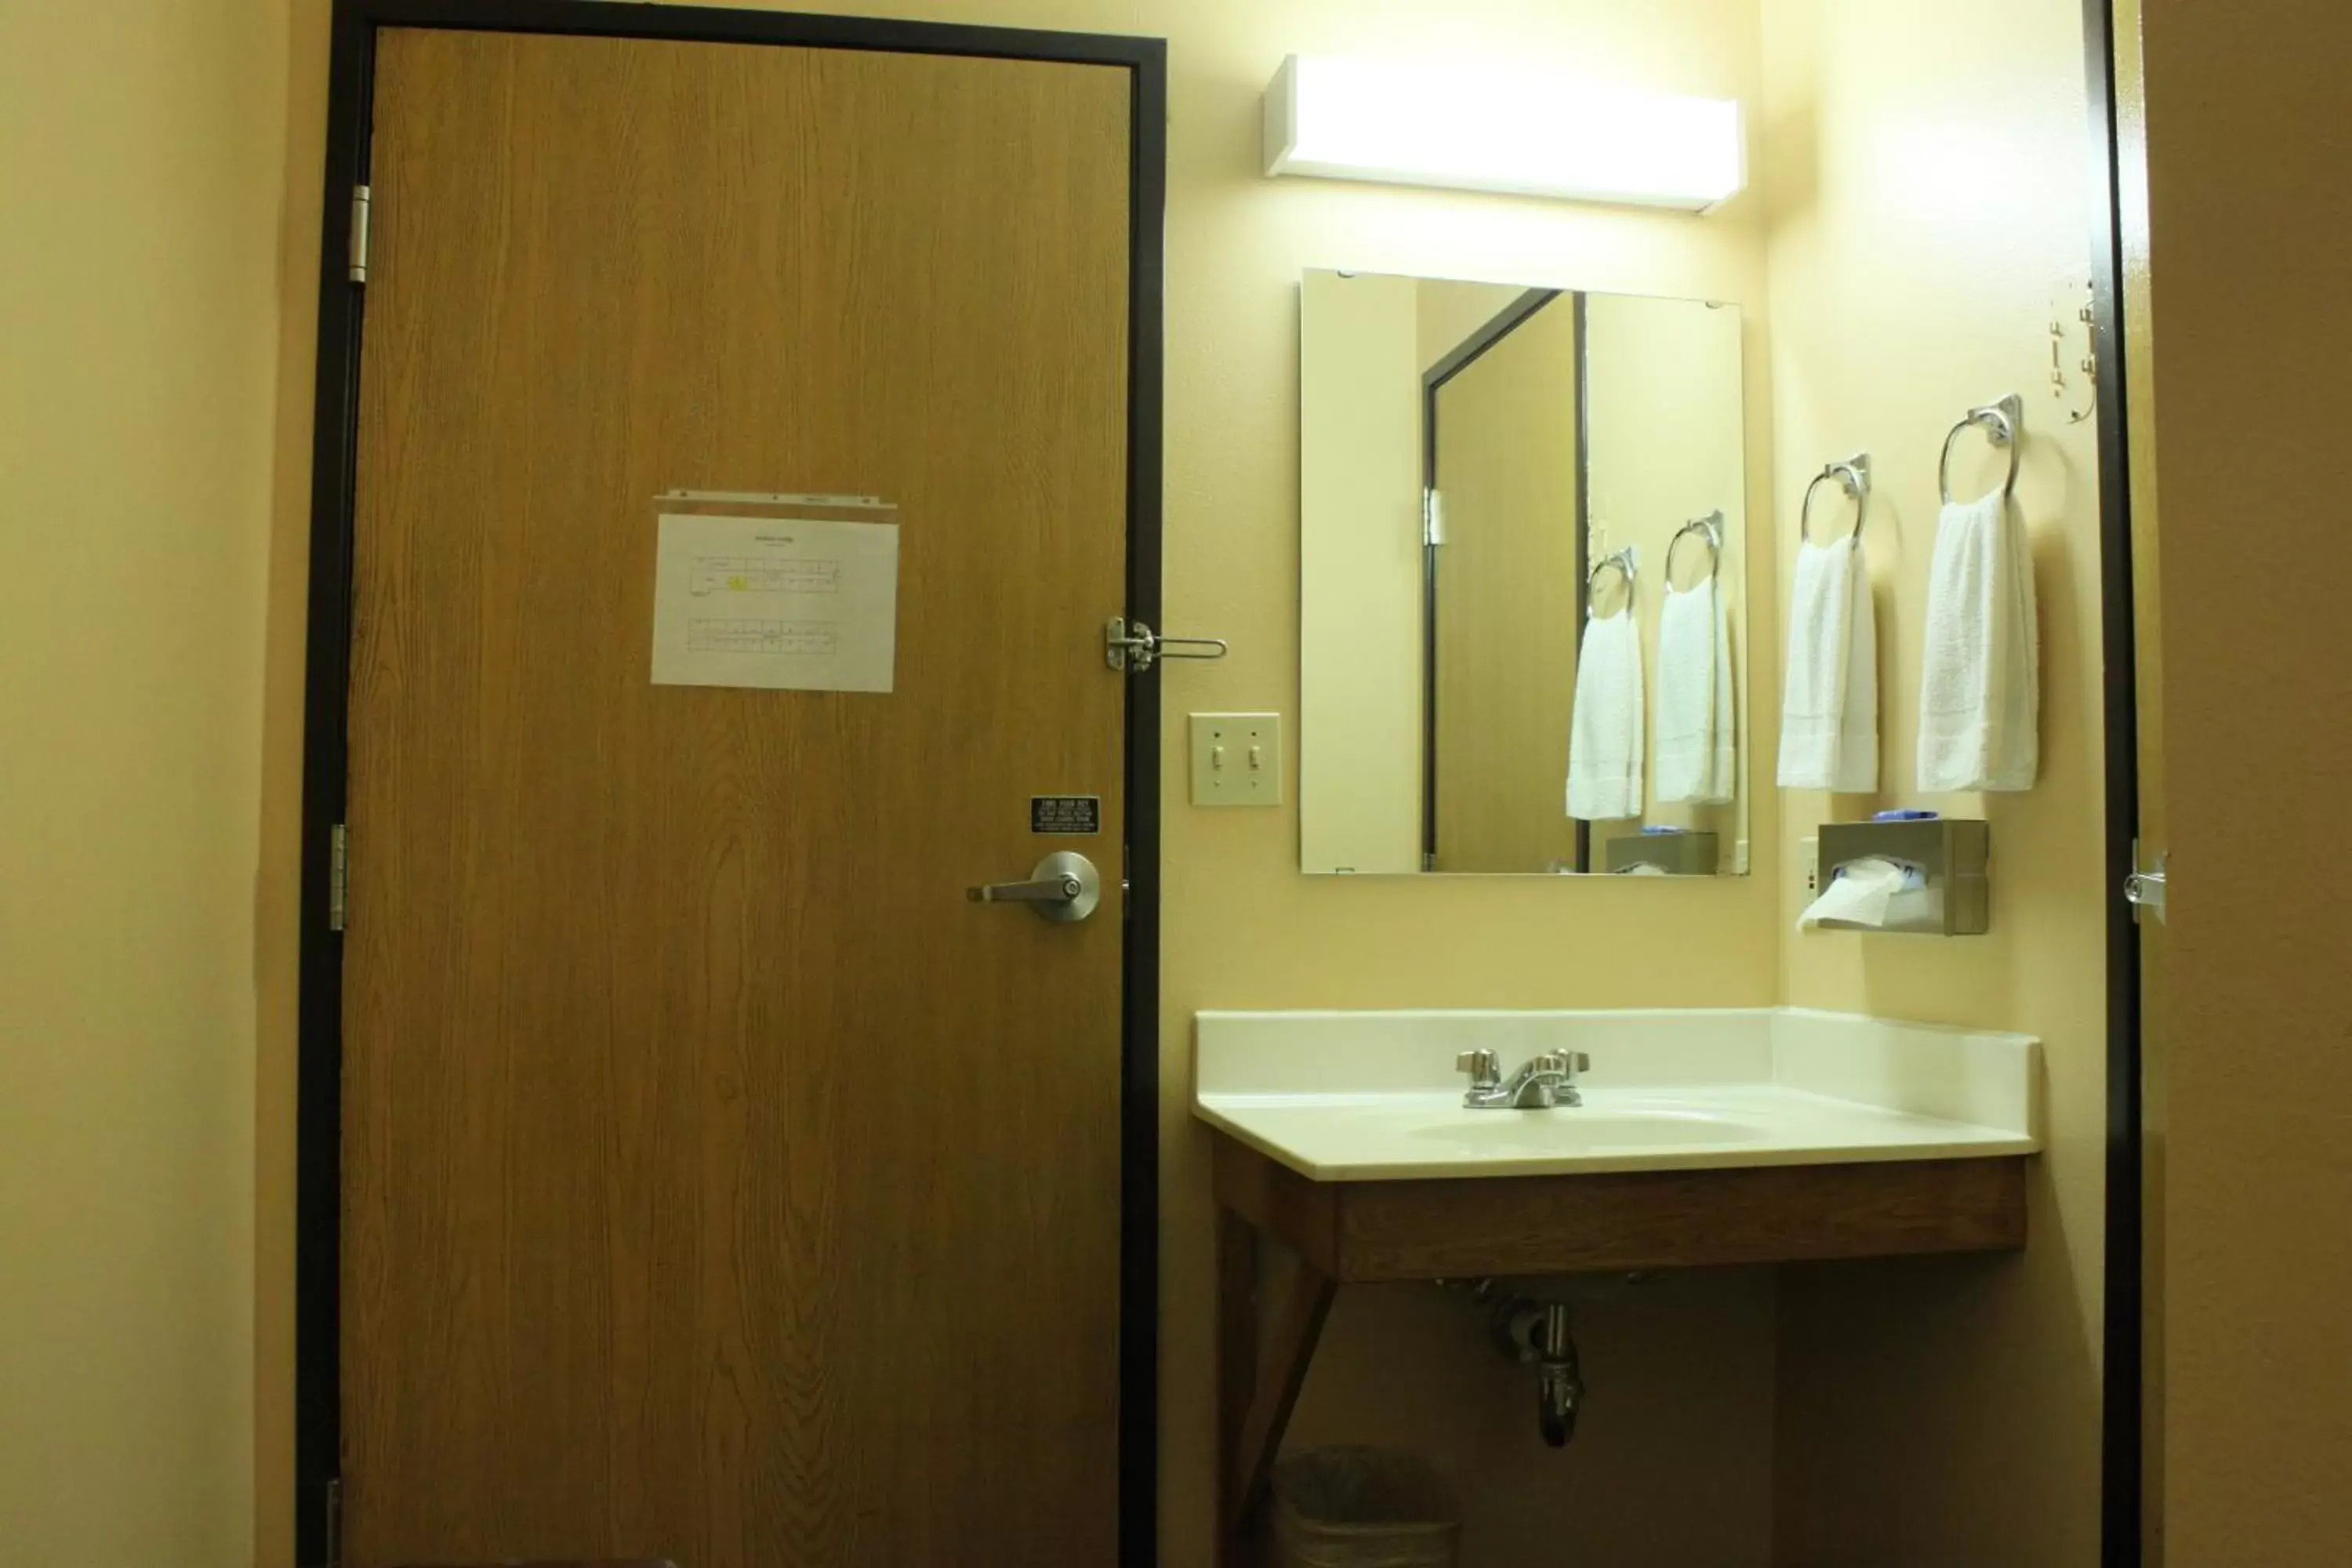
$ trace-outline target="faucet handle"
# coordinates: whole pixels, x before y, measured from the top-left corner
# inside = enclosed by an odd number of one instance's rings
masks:
[[[1474,1088],[1492,1088],[1499,1083],[1499,1061],[1495,1052],[1485,1047],[1458,1053],[1454,1059],[1454,1070],[1470,1075]]]

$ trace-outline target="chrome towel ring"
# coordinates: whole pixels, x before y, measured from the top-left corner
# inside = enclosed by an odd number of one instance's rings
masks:
[[[2004,498],[2012,496],[2019,471],[2023,408],[2021,395],[2011,393],[1992,403],[1969,409],[1961,421],[1948,433],[1939,460],[1939,491],[1943,504],[1951,505],[1954,500],[1948,474],[1953,441],[1972,425],[1984,427],[1987,438],[1994,447],[2007,448],[2010,463],[2001,492]]]
[[[1604,572],[1614,566],[1623,576],[1627,595],[1625,607],[1622,614],[1633,614],[1634,606],[1634,592],[1637,576],[1637,560],[1634,547],[1628,545],[1603,556],[1589,572],[1586,585],[1586,608],[1588,618],[1593,618],[1591,586]]]
[[[1671,590],[1673,578],[1672,562],[1675,549],[1685,535],[1698,534],[1710,549],[1710,563],[1707,575],[1711,578],[1718,575],[1724,540],[1724,513],[1717,510],[1706,515],[1685,523],[1670,539],[1663,569],[1667,585]]]
[[[1866,523],[1868,502],[1871,490],[1872,461],[1870,455],[1865,451],[1857,453],[1847,459],[1826,464],[1809,484],[1801,503],[1800,527],[1801,538],[1806,542],[1812,542],[1808,521],[1811,496],[1820,484],[1834,479],[1856,504],[1856,514],[1851,538],[1858,541]]]

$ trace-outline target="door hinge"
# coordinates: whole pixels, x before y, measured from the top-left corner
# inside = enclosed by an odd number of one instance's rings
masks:
[[[1423,542],[1425,546],[1441,546],[1446,543],[1441,492],[1433,489],[1424,489],[1423,495],[1422,519],[1423,524]]]
[[[1168,637],[1157,634],[1147,624],[1114,616],[1105,624],[1105,659],[1109,669],[1138,675],[1149,670],[1156,661],[1168,658],[1218,659],[1227,656],[1228,645],[1223,639]]]
[[[352,189],[349,237],[349,281],[363,285],[367,279],[370,256],[372,190],[368,184],[357,184]]]
[[[2167,920],[2167,880],[2168,852],[2158,854],[2152,869],[2141,867],[2138,840],[2135,840],[2132,848],[2132,862],[2135,868],[2126,879],[2123,890],[2126,900],[2133,908],[2135,922],[2142,921],[2145,915],[2152,913],[2160,924]]]
[[[341,1568],[341,1484],[339,1477],[329,1480],[325,1489],[325,1552],[322,1568]]]
[[[340,932],[345,929],[348,883],[348,832],[346,825],[337,824],[331,828],[330,853],[329,924],[331,931]]]

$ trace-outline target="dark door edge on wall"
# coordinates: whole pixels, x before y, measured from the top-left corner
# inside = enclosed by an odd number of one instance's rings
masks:
[[[336,0],[331,32],[315,386],[302,804],[296,1170],[294,1522],[297,1563],[311,1568],[331,1562],[340,1486],[341,1417],[340,1310],[342,940],[336,924],[335,826],[345,819],[351,579],[363,286],[350,279],[353,189],[367,183],[376,29],[392,26],[761,44],[1020,59],[1122,68],[1131,73],[1128,547],[1126,605],[1079,608],[1158,625],[1161,615],[1162,311],[1166,132],[1166,43],[1155,38],[592,0]],[[1128,889],[1123,933],[1118,1558],[1124,1568],[1147,1568],[1157,1560],[1159,966],[1160,797],[1160,679],[1157,670],[1129,676],[1124,741]]]
[[[2143,1556],[2144,1212],[2139,935],[2123,889],[2133,866],[2138,818],[2138,758],[2129,451],[2124,346],[2123,158],[2116,68],[2115,0],[2084,0],[2084,50],[2095,180],[2092,257],[2100,508],[2105,764],[2105,875],[2107,1076],[2102,1414],[2102,1568],[2140,1568]]]

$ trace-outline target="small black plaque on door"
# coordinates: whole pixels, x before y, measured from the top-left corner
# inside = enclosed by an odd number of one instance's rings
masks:
[[[1100,797],[1092,795],[1039,795],[1031,798],[1031,831],[1036,835],[1095,835],[1101,831]]]

